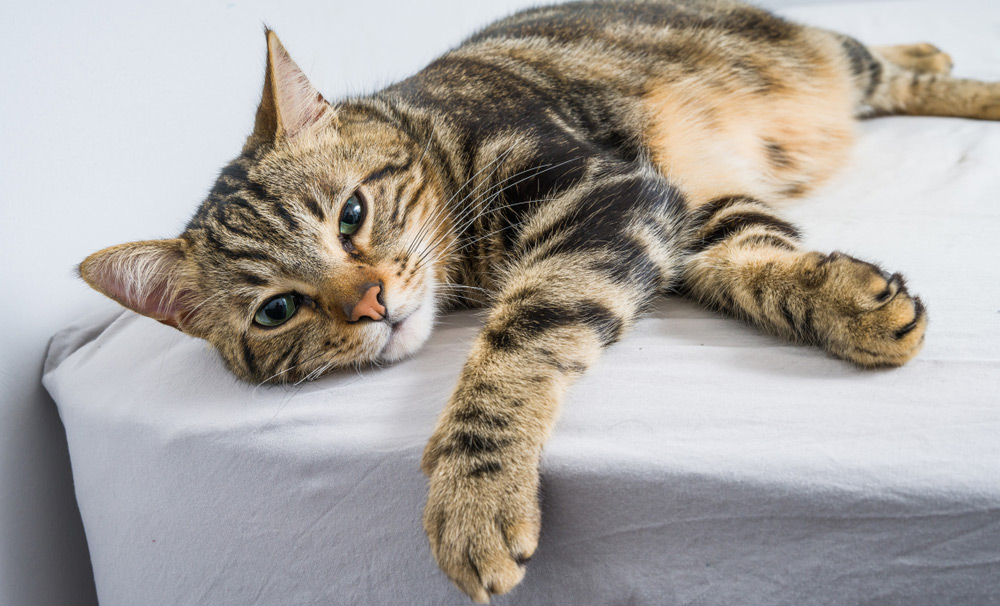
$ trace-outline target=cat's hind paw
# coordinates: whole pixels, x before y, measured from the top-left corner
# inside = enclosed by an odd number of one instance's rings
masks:
[[[951,74],[953,63],[951,56],[929,43],[915,43],[900,45],[871,47],[876,51],[891,62],[899,66],[920,73]]]

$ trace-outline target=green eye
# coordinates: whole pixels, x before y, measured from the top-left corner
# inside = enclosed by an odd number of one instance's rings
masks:
[[[355,233],[361,225],[364,218],[364,208],[357,194],[353,194],[347,201],[344,206],[340,216],[340,233],[343,235],[350,235]]]
[[[292,317],[295,313],[297,309],[299,301],[299,296],[293,293],[289,293],[274,297],[265,302],[258,310],[255,315],[254,319],[257,324],[266,327],[272,327],[280,325]]]

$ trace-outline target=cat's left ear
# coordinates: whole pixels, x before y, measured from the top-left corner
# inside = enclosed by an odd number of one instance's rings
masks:
[[[196,287],[187,261],[183,242],[179,239],[136,242],[106,248],[87,257],[79,267],[79,274],[91,287],[128,308],[194,336],[203,336],[197,324]]]
[[[266,29],[268,56],[262,98],[256,114],[255,125],[251,140],[260,143],[271,143],[281,138],[292,139],[323,123],[328,112],[333,113],[331,106],[311,84],[283,46],[275,33]]]

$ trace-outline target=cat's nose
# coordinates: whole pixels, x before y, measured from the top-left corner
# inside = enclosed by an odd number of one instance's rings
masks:
[[[375,321],[382,321],[386,315],[386,310],[381,295],[382,291],[382,287],[381,283],[365,283],[358,289],[361,294],[360,299],[357,303],[352,304],[350,303],[344,304],[344,312],[348,322],[356,322],[365,317],[369,318]]]

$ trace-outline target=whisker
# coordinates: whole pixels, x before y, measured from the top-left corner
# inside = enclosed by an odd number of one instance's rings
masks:
[[[451,231],[455,233],[460,233],[481,216],[484,210],[477,213],[477,206],[476,201],[490,200],[493,199],[494,192],[499,193],[507,184],[510,180],[527,173],[543,167],[530,167],[517,172],[488,186],[485,195],[475,200],[456,216],[454,221],[455,225]],[[470,198],[481,186],[488,182],[485,180],[456,204],[460,206]],[[447,236],[447,233],[432,242],[429,246],[436,246],[442,238]],[[498,164],[488,177],[493,176],[499,168]],[[469,214],[475,214],[470,219]]]
[[[477,291],[487,294],[490,293],[486,289],[479,287],[469,285],[453,283],[439,284],[437,288],[458,289],[465,289]]]
[[[226,294],[224,291],[220,291],[209,296],[204,299],[199,303],[191,308],[191,312],[197,311],[201,307],[213,299],[218,298]]]
[[[463,243],[461,247],[451,250],[447,247],[437,252],[435,256],[429,259],[432,264],[441,258],[445,254],[450,253],[456,253],[466,249],[471,245],[477,243],[483,239],[502,230],[498,230]],[[531,199],[514,203],[491,209],[482,213],[483,216],[504,210],[506,208],[511,208],[522,205],[543,201],[540,199]],[[419,267],[425,260],[422,255],[414,266]],[[459,240],[455,240],[450,246],[454,246]],[[514,227],[514,225],[510,225],[506,227]]]
[[[490,162],[466,180],[447,201],[438,208],[435,214],[427,220],[418,233],[419,238],[422,231],[424,230],[444,212],[449,208],[452,202],[463,190],[472,183],[474,179],[484,171],[493,167],[494,172],[510,152],[514,149],[515,145],[512,145],[508,150]],[[468,198],[478,187],[473,189],[462,201]]]
[[[421,241],[426,234],[426,230],[432,225],[436,228],[441,226],[444,218],[449,210],[454,199],[481,174],[492,167],[489,177],[493,176],[507,156],[514,150],[517,144],[515,143],[509,148],[466,180],[447,201],[438,208],[432,216],[428,218],[413,239],[414,243]],[[490,181],[486,178],[455,205],[459,207],[482,186]],[[413,252],[412,243],[408,250],[408,254]],[[461,221],[460,217],[455,219],[456,224]],[[459,216],[465,216],[463,211]]]
[[[255,387],[253,393],[255,396],[257,389],[258,389],[275,378],[289,372],[294,369],[309,363],[327,353],[326,351],[321,351],[300,362],[274,374],[258,383]]]
[[[434,139],[432,132],[428,136],[426,145],[424,147],[423,151],[421,155],[417,161],[416,164],[420,165],[425,158]]]
[[[269,427],[292,399],[301,391],[301,387],[293,387],[292,391],[282,401],[278,408],[269,420],[257,430],[258,433]]]
[[[507,187],[515,186],[527,180],[576,160],[578,158],[572,158],[559,163],[534,167],[519,171],[491,186],[488,191],[490,197],[485,201],[486,205],[492,203],[501,193]],[[512,204],[483,209],[470,219],[466,220],[463,225],[454,229],[454,233],[460,233],[481,217],[497,212],[506,208],[539,201],[537,198]],[[421,249],[421,253],[416,266],[421,264],[428,253],[441,243],[444,237],[439,237]],[[439,259],[448,252],[448,246],[435,256],[434,260]],[[508,183],[513,179],[531,172],[514,183]],[[470,205],[470,208],[475,208],[475,205]],[[462,215],[467,215],[468,211]],[[476,242],[482,239],[478,238]]]

